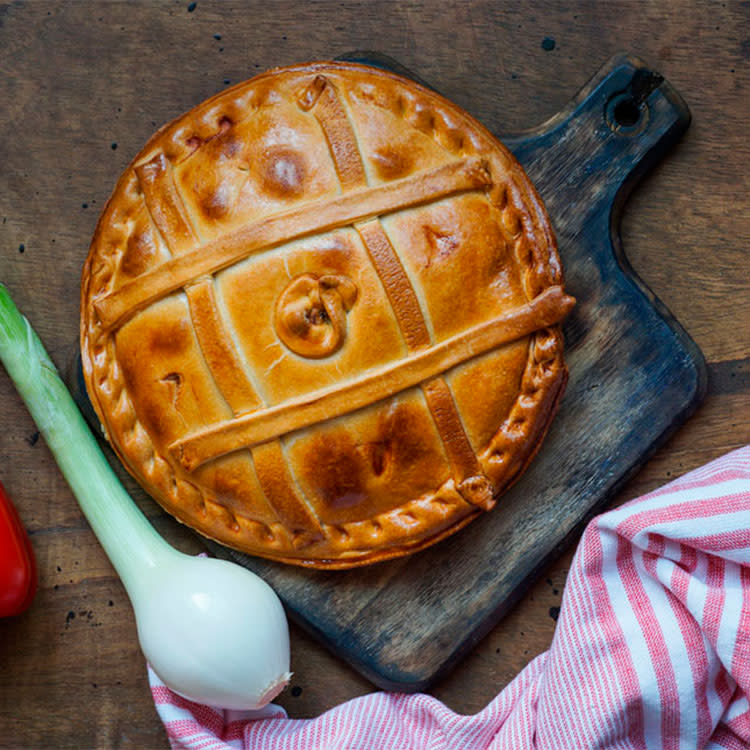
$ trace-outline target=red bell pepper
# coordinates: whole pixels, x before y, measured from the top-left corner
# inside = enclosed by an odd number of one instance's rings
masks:
[[[35,557],[28,537],[14,506],[0,483],[0,618],[19,614],[28,609],[35,595],[38,584]]]

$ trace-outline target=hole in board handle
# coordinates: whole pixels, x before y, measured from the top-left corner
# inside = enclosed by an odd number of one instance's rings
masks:
[[[648,105],[644,102],[639,102],[628,92],[620,92],[609,98],[605,110],[605,119],[610,129],[617,134],[631,136],[641,133],[647,126],[649,119],[649,112]]]
[[[629,98],[625,98],[618,102],[614,108],[614,119],[621,127],[632,127],[636,125],[641,116],[641,111],[635,101]]]
[[[633,72],[631,81],[626,88],[612,95],[607,102],[605,109],[605,118],[610,129],[616,133],[629,136],[637,135],[645,129],[649,121],[649,109],[647,101],[652,92],[663,83],[664,78],[659,74],[644,68],[639,68]]]

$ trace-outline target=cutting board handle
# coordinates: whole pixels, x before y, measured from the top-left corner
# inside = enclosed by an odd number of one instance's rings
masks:
[[[592,212],[600,212],[602,204],[609,204],[616,218],[631,188],[646,171],[663,158],[667,150],[676,143],[690,124],[691,116],[686,103],[664,77],[633,55],[617,55],[609,60],[563,109],[544,123],[525,132],[501,138],[524,166],[535,184],[547,186],[544,197],[550,213],[569,228],[585,228]]]

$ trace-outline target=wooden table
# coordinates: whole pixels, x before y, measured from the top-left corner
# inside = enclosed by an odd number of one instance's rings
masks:
[[[222,88],[269,67],[369,48],[397,57],[501,135],[537,123],[560,108],[609,56],[622,50],[639,55],[669,79],[690,105],[695,119],[683,141],[634,193],[623,216],[622,237],[630,262],[701,347],[709,363],[709,393],[702,407],[612,502],[617,503],[651,489],[748,441],[750,418],[750,148],[746,134],[750,117],[750,5],[746,2],[584,2],[576,4],[533,2],[258,2],[36,2],[0,4],[0,275],[61,368],[71,361],[77,340],[79,274],[98,215],[122,169],[157,127]],[[0,747],[167,748],[166,738],[151,701],[128,599],[6,375],[0,372],[0,478],[12,496],[29,531],[39,564],[40,588],[31,611],[0,623]],[[519,604],[432,693],[458,712],[480,710],[527,662],[550,645],[572,553],[568,552],[547,570]],[[374,688],[293,626],[293,683],[280,701],[294,717],[307,717]],[[120,472],[142,509],[167,539],[188,553],[202,549],[194,536],[160,511]]]

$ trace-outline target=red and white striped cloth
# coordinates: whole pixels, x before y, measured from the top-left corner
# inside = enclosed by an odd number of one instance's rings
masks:
[[[352,700],[308,721],[288,719],[281,708],[269,707],[271,718],[255,718],[210,709],[178,698],[150,672],[153,697],[173,748],[280,750],[433,750],[614,749],[681,750],[697,748],[750,749],[750,451],[750,446],[732,453],[656,491],[593,519],[584,533],[567,580],[558,624],[550,650],[536,658],[485,709],[472,716],[457,715],[428,694],[375,693]]]

